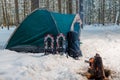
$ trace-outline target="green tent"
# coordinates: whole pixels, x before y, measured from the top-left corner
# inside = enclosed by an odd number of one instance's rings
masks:
[[[18,51],[30,52],[32,49],[32,52],[42,52],[44,48],[44,39],[45,35],[50,34],[52,34],[55,38],[59,33],[63,33],[66,37],[67,32],[71,31],[70,30],[71,25],[74,19],[75,15],[71,14],[62,14],[48,11],[48,10],[43,9],[39,9],[32,12],[29,16],[28,15],[25,19],[15,31],[9,40],[7,44],[6,49],[8,49]]]

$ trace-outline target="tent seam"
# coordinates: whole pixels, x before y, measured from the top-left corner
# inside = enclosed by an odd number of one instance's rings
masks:
[[[57,27],[57,23],[53,16],[52,16],[51,12],[49,12],[56,26],[56,28],[59,34],[60,32]]]

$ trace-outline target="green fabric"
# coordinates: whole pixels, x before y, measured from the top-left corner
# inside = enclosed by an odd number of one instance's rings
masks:
[[[39,10],[41,9],[37,10],[30,14],[21,24],[16,30],[8,42],[7,46],[5,47],[8,49],[15,46],[26,45],[38,46],[43,48],[44,46],[44,39],[45,35],[50,34],[51,34],[55,37],[60,33],[64,33],[66,35],[69,30],[70,32],[70,27],[75,16],[76,15],[72,15],[62,14],[50,12],[46,10]]]
[[[62,32],[65,36],[69,30],[70,32],[70,28],[72,24],[73,20],[75,16],[76,15],[70,14],[64,14],[52,13],[52,15],[56,23],[58,29],[61,34]]]

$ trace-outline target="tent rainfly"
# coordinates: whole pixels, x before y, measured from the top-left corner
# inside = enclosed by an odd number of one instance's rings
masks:
[[[38,9],[36,10],[26,17],[16,30],[14,32],[8,42],[6,46],[6,49],[8,49],[20,52],[36,52],[34,53],[43,52],[44,50],[44,39],[45,35],[50,34],[52,34],[56,39],[56,37],[59,33],[63,33],[66,36],[69,31],[75,16],[74,14],[63,14],[47,11],[49,10],[42,9]]]

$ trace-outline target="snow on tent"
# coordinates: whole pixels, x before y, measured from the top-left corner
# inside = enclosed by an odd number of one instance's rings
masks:
[[[6,46],[6,49],[8,49],[20,52],[35,52],[35,53],[39,52],[43,52],[44,50],[44,39],[45,35],[50,34],[52,34],[55,38],[59,33],[63,33],[65,36],[68,34],[66,33],[70,31],[70,28],[75,16],[74,14],[63,14],[47,11],[49,10],[41,9],[37,9],[28,16],[25,19],[15,31],[9,40]]]

